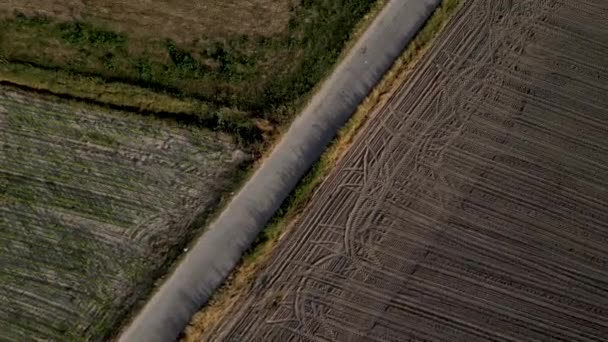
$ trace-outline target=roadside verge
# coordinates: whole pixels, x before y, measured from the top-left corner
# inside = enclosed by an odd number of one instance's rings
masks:
[[[193,318],[184,333],[183,342],[191,342],[206,341],[209,334],[219,323],[248,293],[250,289],[256,282],[258,273],[265,268],[278,244],[297,223],[300,217],[309,205],[314,193],[320,187],[336,164],[342,157],[360,131],[364,131],[368,121],[380,111],[396,89],[396,85],[404,83],[411,75],[418,63],[425,54],[456,11],[462,0],[444,0],[411,42],[407,48],[364,101],[359,106],[355,113],[337,135],[319,159],[301,180],[257,238],[251,248],[246,252],[241,261],[211,298]]]
[[[318,159],[328,144],[394,62],[440,2],[440,0],[392,0],[384,8],[341,63],[324,83],[269,156],[206,232],[196,243],[185,257],[119,338],[120,341],[173,341],[185,327],[194,313],[208,300],[213,292],[228,275],[305,173]]]

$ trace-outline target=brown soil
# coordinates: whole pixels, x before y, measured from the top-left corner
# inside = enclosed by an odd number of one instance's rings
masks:
[[[104,0],[100,1],[74,0],[8,0],[0,2],[0,10],[17,11],[27,15],[41,15],[68,20],[79,19],[101,24],[120,31],[148,36],[170,38],[179,42],[190,41],[204,36],[211,37],[220,37],[236,34],[271,36],[284,31],[288,24],[290,0],[249,0],[245,1],[229,0],[180,1],[176,0]]]
[[[316,194],[306,213],[280,243],[272,260],[240,302],[236,303],[223,321],[205,336],[204,341],[600,341],[608,335],[608,96],[608,32],[605,23],[608,18],[608,3],[600,1],[536,0],[468,0],[407,83],[401,84]]]

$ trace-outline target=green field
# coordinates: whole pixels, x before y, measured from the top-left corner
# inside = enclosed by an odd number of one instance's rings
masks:
[[[162,273],[217,205],[223,193],[234,185],[230,181],[244,162],[244,156],[230,140],[204,129],[181,127],[172,121],[72,104],[56,98],[35,97],[31,94],[0,87],[0,212],[0,340],[18,341],[41,340],[65,341],[102,340],[115,328],[131,306],[149,290],[154,280]]]
[[[228,29],[217,31],[210,20],[202,17],[200,25],[186,21],[181,33],[159,27],[160,32],[146,32],[124,23],[139,20],[145,9],[130,8],[134,11],[113,20],[90,11],[69,15],[59,8],[53,12],[32,9],[46,6],[47,0],[25,0],[17,2],[11,0],[0,6],[0,42],[0,80],[29,87],[137,110],[194,115],[205,126],[234,133],[249,142],[260,140],[255,120],[263,120],[266,125],[281,126],[289,122],[305,99],[305,95],[330,71],[356,27],[377,0],[311,0],[301,1],[281,0],[273,1],[257,0],[252,2],[268,2],[267,11],[274,11],[280,25],[264,31],[254,25],[267,16],[243,16],[241,21],[227,20]],[[207,0],[208,6],[232,18],[228,9],[222,9],[217,1]],[[173,12],[178,12],[183,4],[176,4]],[[238,2],[228,0],[235,8],[239,8]],[[167,1],[153,0],[156,5]],[[240,2],[246,7],[251,2]]]

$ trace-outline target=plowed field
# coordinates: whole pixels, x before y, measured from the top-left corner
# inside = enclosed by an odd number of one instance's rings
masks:
[[[281,241],[269,265],[222,323],[207,333],[205,340],[229,341],[606,341],[608,330],[608,78],[608,2],[601,0],[467,0],[409,80],[397,88],[389,101],[378,112],[318,192],[304,215]]]
[[[78,107],[55,98],[38,97],[0,87],[0,341],[81,341],[102,340],[117,325],[134,302],[138,300],[175,254],[175,249],[191,236],[195,220],[204,220],[209,210],[215,207],[223,188],[236,168],[235,145],[221,141],[206,131],[193,128],[186,129],[157,119],[85,106]]]

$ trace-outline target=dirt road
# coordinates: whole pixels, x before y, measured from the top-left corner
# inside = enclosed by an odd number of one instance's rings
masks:
[[[205,341],[606,341],[608,334],[608,95],[608,2],[599,0],[467,0],[410,80],[400,86],[316,194],[306,213],[279,245],[272,260],[243,301],[235,305],[224,321],[206,336]]]
[[[333,137],[390,66],[438,4],[440,0],[395,0],[389,2],[352,50],[318,92],[301,115],[296,120],[269,157],[187,255],[134,320],[120,336],[119,341],[144,341],[148,342],[173,340],[185,327],[194,313],[206,302],[211,294],[223,281],[261,230],[302,176],[318,158]]]

